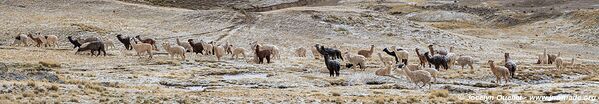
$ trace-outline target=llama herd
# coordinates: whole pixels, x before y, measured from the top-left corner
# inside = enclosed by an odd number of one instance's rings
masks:
[[[429,51],[427,52],[421,53],[419,48],[415,48],[415,52],[419,62],[418,64],[408,64],[409,52],[403,48],[397,48],[395,45],[388,48],[383,48],[382,51],[388,55],[384,55],[378,52],[377,54],[381,62],[384,66],[383,68],[375,71],[375,75],[382,76],[390,76],[392,70],[396,68],[402,68],[401,71],[407,78],[418,86],[421,82],[423,87],[427,85],[432,86],[432,82],[436,81],[440,70],[441,69],[449,70],[454,65],[459,65],[463,69],[468,66],[469,66],[471,70],[474,69],[475,59],[471,56],[454,53],[453,47],[450,47],[449,51],[445,50],[435,50],[433,45],[428,46]],[[346,63],[345,67],[350,68],[357,66],[364,70],[365,63],[371,56],[374,52],[375,45],[371,45],[369,50],[359,50],[357,54],[353,54],[348,51],[344,53],[343,57],[341,57],[339,49],[331,47],[325,47],[317,43],[314,48],[318,53],[314,53],[314,57],[318,60],[318,56],[322,56],[325,60],[325,64],[331,76],[339,76],[339,71],[345,56]],[[495,82],[499,84],[502,80],[506,83],[510,82],[510,78],[515,78],[516,72],[518,67],[516,62],[510,57],[510,53],[504,53],[504,60],[503,65],[495,65],[494,60],[488,60],[491,72],[496,78]],[[560,69],[566,66],[574,64],[574,57],[570,63],[564,63],[562,58],[560,57],[561,53],[554,55],[545,53],[539,56],[538,64],[555,64],[556,68]],[[429,67],[425,67],[427,63]]]
[[[409,64],[408,61],[410,52],[404,48],[394,46],[383,48],[381,52],[377,52],[378,57],[384,67],[374,72],[379,76],[390,76],[392,70],[400,67],[405,76],[411,81],[417,85],[422,82],[422,87],[427,85],[432,86],[432,82],[437,81],[436,77],[441,69],[449,70],[453,65],[459,65],[463,69],[468,66],[474,70],[475,59],[471,56],[455,53],[452,46],[447,50],[435,50],[433,45],[428,45],[428,52],[422,53],[420,48],[415,48],[415,56],[418,57],[419,64]],[[313,56],[317,60],[324,59],[325,66],[328,70],[331,77],[340,76],[339,72],[341,68],[358,68],[364,72],[366,68],[366,61],[373,58],[372,56],[375,52],[375,45],[370,45],[369,49],[360,50],[356,53],[353,53],[348,50],[342,51],[335,47],[327,47],[317,43],[314,47],[309,48]],[[216,42],[207,42],[190,39],[182,42],[179,38],[175,38],[176,44],[172,44],[168,42],[162,42],[162,47],[173,60],[176,57],[186,61],[186,53],[192,53],[204,55],[214,55],[219,62],[226,54],[230,54],[232,58],[236,60],[240,57],[246,58],[246,49],[241,47],[237,47],[227,42],[223,44],[216,44]],[[85,51],[90,51],[91,55],[99,56],[102,52],[106,57],[106,48],[110,47],[115,48],[114,43],[109,39],[102,39],[97,37],[77,38],[70,36],[66,36],[67,40],[72,44],[74,49],[77,48],[76,54]],[[146,53],[152,60],[154,51],[160,51],[156,40],[152,38],[143,38],[139,35],[132,37],[117,34],[116,39],[124,45],[125,50],[134,50],[139,57]],[[58,47],[58,37],[54,35],[41,35],[37,32],[35,35],[31,34],[21,34],[15,37],[15,40],[11,46],[28,46],[33,45],[37,47]],[[510,53],[504,53],[504,65],[495,65],[495,61],[488,60],[491,72],[496,78],[496,83],[500,83],[502,79],[508,84],[510,78],[514,78],[518,67],[516,62],[510,57]],[[281,54],[279,48],[273,45],[254,42],[250,44],[254,57],[253,61],[259,64],[265,64],[272,63],[274,59],[279,59]],[[538,56],[537,64],[555,64],[557,70],[569,65],[573,65],[575,58],[569,63],[564,61],[561,57],[561,53],[555,54],[547,54],[546,50]],[[301,47],[294,50],[296,57],[306,57],[307,48]]]

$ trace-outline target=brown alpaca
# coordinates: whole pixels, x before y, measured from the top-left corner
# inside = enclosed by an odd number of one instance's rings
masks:
[[[496,82],[499,83],[500,83],[500,80],[503,79],[504,79],[506,84],[507,83],[509,82],[509,77],[510,79],[509,74],[510,76],[509,72],[510,73],[508,69],[508,68],[501,66],[496,66],[495,67],[494,62],[493,60],[489,60],[488,62],[490,66],[490,68],[492,72],[496,77]]]
[[[375,45],[371,45],[371,46],[370,50],[362,50],[358,51],[358,54],[363,56],[367,58],[370,58],[374,51]]]
[[[36,41],[36,45],[34,46],[39,47],[40,47],[44,44],[41,38],[36,36],[37,37],[33,37],[32,34],[28,34],[28,37],[34,40],[35,43]]]
[[[156,45],[156,41],[153,39],[147,38],[149,39],[143,39],[139,36],[141,35],[138,35],[134,37],[137,39],[139,39],[137,40],[143,43],[147,43],[152,45],[154,50],[158,51],[159,50]]]
[[[429,61],[427,61],[425,56],[423,55],[425,54],[422,54],[418,51],[421,49],[417,48],[415,49],[420,62],[420,64],[422,67],[426,67],[426,63]]]
[[[430,55],[433,56],[435,55],[435,52],[433,48],[433,45],[429,45],[428,47]]]
[[[319,53],[317,48],[313,47],[310,48],[314,57],[314,58],[318,60],[321,56],[320,53]]]
[[[266,58],[267,63],[270,63],[272,52],[269,50],[260,50],[260,45],[256,45],[255,50],[256,55],[258,58],[258,64],[262,64],[263,63],[263,59]]]

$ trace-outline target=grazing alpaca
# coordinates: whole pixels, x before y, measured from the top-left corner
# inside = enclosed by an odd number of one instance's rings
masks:
[[[371,45],[370,50],[360,50],[359,49],[358,54],[363,56],[367,58],[370,58],[374,51],[375,46],[373,45]]]
[[[45,44],[46,48],[47,47],[53,46],[56,47],[60,46],[58,44],[58,37],[55,35],[48,35],[44,36],[46,41]]]
[[[505,64],[504,66],[509,69],[510,73],[510,74],[512,77],[513,79],[515,76],[515,71],[517,70],[517,66],[516,62],[515,62],[510,58],[509,53],[505,53],[504,56],[505,60]]]
[[[92,56],[93,56],[95,51],[96,51],[99,53],[95,56],[99,56],[101,52],[102,52],[105,57],[106,55],[106,53],[104,45],[102,42],[103,41],[95,41],[91,42],[87,43],[88,44],[78,49],[75,53],[76,55],[78,52],[90,50]]]
[[[321,55],[318,51],[318,46],[316,47],[312,47],[310,48],[312,52],[313,57],[318,60],[321,56]]]
[[[72,45],[73,43],[74,47],[72,48],[78,48],[83,44],[81,44],[76,40],[73,39],[72,36],[68,36],[67,38]]]
[[[255,53],[258,58],[258,64],[262,64],[264,60],[265,57],[268,64],[269,63],[270,63],[272,52],[269,50],[260,50],[260,45],[256,45],[255,48]]]
[[[328,57],[331,57],[332,60],[336,59],[340,59],[343,60],[343,58],[341,53],[342,52],[337,49],[333,48],[326,48],[323,46],[318,45],[320,44],[316,44],[315,47],[320,49],[318,50],[321,55],[327,54]]]
[[[141,35],[138,35],[134,37],[137,39],[139,39],[137,40],[143,43],[147,43],[152,45],[154,50],[159,51],[159,50],[156,45],[156,41],[153,39],[147,38],[149,39],[143,39],[139,36]]]
[[[403,70],[405,75],[417,86],[421,88],[427,85],[428,83],[429,87],[429,90],[432,86],[432,82],[431,80],[433,79],[432,74],[424,70],[420,70],[412,71],[406,67],[405,67],[401,69]],[[423,83],[423,86],[418,86],[418,83]]]
[[[240,47],[235,47],[237,48],[234,48],[233,52],[232,57],[234,57],[236,61],[238,59],[239,55],[243,55],[244,60],[246,57],[245,53],[245,49],[244,49]],[[231,48],[233,48],[232,46]]]
[[[348,68],[352,68],[353,65],[357,65],[361,68],[359,69],[365,70],[365,63],[366,59],[365,57],[361,55],[357,55],[349,53],[350,52],[345,52],[344,54],[346,58],[346,59],[352,64],[347,66]]]
[[[448,63],[448,59],[443,56],[439,55],[433,56],[429,56],[429,52],[425,52],[425,56],[428,61],[435,66],[435,69],[439,70],[440,67],[438,66],[441,66],[447,70],[449,68]]]
[[[186,51],[187,52],[193,52],[193,49],[191,45],[189,44],[191,43],[185,42],[181,42],[179,38],[176,38],[177,45],[184,47],[184,48]]]
[[[192,51],[196,53],[196,54],[201,53],[199,54],[203,54],[204,47],[203,46],[202,42],[194,43],[194,40],[192,39],[188,39],[189,44],[192,46]]]
[[[132,50],[133,48],[131,46],[131,38],[129,37],[124,37],[120,34],[116,36],[119,41],[124,45],[127,50]]]
[[[42,46],[44,42],[43,42],[42,38],[41,38],[37,36],[33,37],[35,36],[32,36],[32,34],[28,34],[28,37],[32,39],[33,39],[36,44],[35,46],[37,47],[41,47]]]
[[[417,48],[415,50],[420,62],[420,64],[422,67],[426,67],[426,63],[429,61],[427,61],[425,56],[423,55],[425,54],[421,54],[419,50],[421,49]]]
[[[489,60],[488,62],[490,66],[490,68],[492,72],[496,77],[496,82],[499,83],[500,83],[500,80],[503,79],[505,80],[505,83],[508,83],[510,78],[509,77],[509,73],[508,68],[501,66],[496,66],[495,67],[494,62],[493,60]]]
[[[392,65],[393,61],[393,57],[387,56],[382,56],[382,54],[381,53],[377,53],[379,57],[379,58],[382,62],[384,66],[391,65]]]
[[[325,49],[322,45],[318,50],[318,51],[322,56],[323,54],[323,56],[325,63],[326,66],[329,71],[330,77],[334,77],[336,74],[337,78],[340,74],[339,72],[341,67],[340,68],[340,63],[334,60],[332,60],[330,59],[335,57],[333,56],[328,56],[331,54],[327,54],[325,51]]]
[[[461,54],[457,60],[457,64],[461,66],[463,71],[463,68],[464,70],[465,65],[469,65],[471,69],[473,69],[474,59],[472,57],[468,56],[463,56]]]
[[[164,42],[162,46],[167,52],[171,57],[172,58],[177,55],[180,56],[181,59],[185,60],[186,59],[185,52],[186,54],[185,49],[185,48],[181,46],[171,46],[171,44],[167,42]]]
[[[153,57],[152,50],[154,50],[152,45],[148,43],[137,43],[132,45],[133,48],[136,52],[139,57],[140,55],[140,59],[142,56],[140,54],[144,52],[147,52],[149,55],[150,60]]]
[[[305,48],[301,47],[297,49],[296,50],[295,52],[298,57],[306,57],[306,52],[307,50]]]

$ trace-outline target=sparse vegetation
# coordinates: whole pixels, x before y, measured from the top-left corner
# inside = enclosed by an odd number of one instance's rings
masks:
[[[591,95],[596,89],[593,82],[599,81],[598,72],[597,34],[599,12],[592,1],[531,2],[535,0],[479,1],[465,0],[449,1],[404,0],[400,2],[385,0],[364,1],[312,0],[200,0],[118,0],[85,0],[73,1],[51,0],[14,0],[2,2],[0,20],[3,24],[0,28],[0,72],[0,102],[7,103],[313,103],[444,103],[470,104],[493,103],[550,103],[554,102],[531,101],[469,100],[462,97],[487,95],[492,96],[505,95],[538,96],[573,95]],[[152,39],[155,44],[172,43],[178,38],[184,39],[177,42],[186,51],[201,53],[188,55],[186,60],[173,60],[168,58],[168,46],[153,46],[153,49],[166,49],[152,52],[155,57],[151,60],[140,59],[133,55],[131,36],[144,35],[139,40]],[[471,57],[465,58],[456,57],[459,65],[481,66],[467,70],[454,69],[438,71],[429,67],[423,53],[429,51],[430,56],[451,56],[453,51],[424,49],[428,44],[437,47],[456,47],[460,53]],[[116,38],[125,46],[107,50],[107,57],[91,57],[83,55],[73,55],[74,51],[87,47],[94,41],[102,41],[105,47],[111,46],[108,41]],[[514,82],[498,86],[488,63],[473,59],[494,59],[498,67],[514,64],[513,70],[507,68],[514,77],[509,80]],[[277,46],[258,50],[272,50],[272,58],[278,59],[272,64],[256,64],[252,57],[256,56],[255,45],[262,47]],[[362,54],[367,59],[356,66],[363,66],[363,71],[347,70],[352,57],[341,58],[345,52]],[[561,69],[548,64],[534,64],[545,47],[549,50],[547,63],[555,62]],[[406,77],[400,67],[420,70],[413,73],[431,73],[426,78]],[[383,55],[381,50],[370,52],[377,47],[386,47],[398,46],[410,55],[398,56],[400,51],[395,48],[386,50],[393,55]],[[233,60],[221,53],[224,48],[224,54],[244,55],[243,59]],[[323,44],[327,52],[320,53],[314,44]],[[54,44],[51,36],[57,36],[58,47],[41,47]],[[304,58],[310,49],[317,59]],[[379,52],[381,60],[366,57]],[[418,88],[423,82],[429,84],[429,89]],[[566,57],[556,57],[558,52],[550,50],[559,50]],[[500,57],[505,53],[510,53],[509,57]],[[419,86],[414,86],[411,81],[417,82]],[[421,48],[420,52],[413,52],[417,48]],[[427,82],[420,79],[433,79]],[[570,57],[577,62],[570,62]]]

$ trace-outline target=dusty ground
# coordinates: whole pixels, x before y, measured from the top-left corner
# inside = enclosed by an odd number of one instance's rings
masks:
[[[597,101],[483,100],[468,100],[467,96],[485,95],[554,96],[572,95],[599,96],[599,78],[597,74],[599,67],[598,29],[599,11],[593,0],[562,0],[558,1],[542,0],[467,0],[461,1],[385,0],[343,0],[325,5],[312,4],[300,7],[279,8],[262,12],[245,12],[222,8],[210,8],[199,10],[165,7],[113,0],[0,0],[0,35],[0,59],[0,102],[27,103],[73,102],[78,103],[217,103],[222,102],[265,103],[362,103],[514,103],[597,103]],[[376,45],[375,54],[381,52],[383,47],[400,46],[410,50],[410,63],[417,63],[417,58],[414,54],[414,48],[425,48],[429,43],[443,48],[456,47],[455,53],[473,56],[477,61],[474,69],[462,69],[456,66],[449,70],[441,72],[438,81],[430,88],[420,88],[409,82],[402,73],[393,73],[397,77],[376,76],[373,72],[383,67],[376,56],[368,60],[366,71],[343,69],[340,77],[329,77],[322,60],[315,60],[309,51],[307,57],[295,57],[292,52],[299,47],[310,47],[317,43],[332,46],[355,53],[361,49],[366,49],[372,44]],[[105,57],[75,55],[70,43],[66,40],[66,36],[86,37],[95,36],[116,41],[115,34],[131,36],[140,35],[157,39],[159,43],[166,42],[174,43],[175,36],[182,39],[198,39],[220,43],[229,42],[237,46],[250,49],[249,43],[256,41],[277,45],[282,51],[282,58],[265,65],[250,63],[251,52],[247,59],[233,60],[228,54],[223,61],[216,61],[214,56],[188,54],[188,60],[170,59],[162,49],[152,60],[132,55],[133,51],[125,51],[121,43],[108,50],[109,55]],[[486,60],[502,61],[505,52],[511,53],[519,65],[516,78],[507,84],[496,85]],[[17,34],[33,32],[56,35],[61,39],[58,48],[9,46]],[[536,65],[536,55],[541,54],[543,49],[548,49],[551,55],[560,52],[565,60],[576,58],[575,64],[559,70],[552,65]],[[256,2],[244,1],[239,3],[224,1],[210,3],[254,4],[265,5],[294,0],[286,0],[275,2],[266,0]]]

